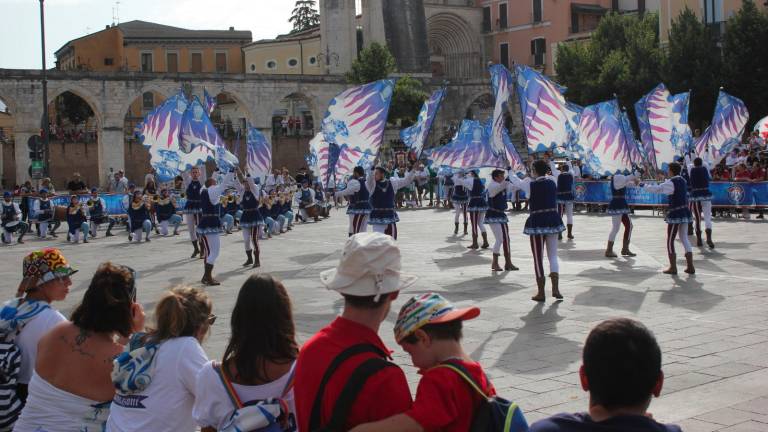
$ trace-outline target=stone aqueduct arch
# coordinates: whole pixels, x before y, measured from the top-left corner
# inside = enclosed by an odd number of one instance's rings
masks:
[[[214,95],[224,92],[233,97],[243,109],[248,120],[253,126],[267,131],[271,131],[271,117],[274,108],[280,106],[283,100],[290,95],[300,96],[309,106],[317,125],[322,116],[322,110],[333,97],[345,89],[346,85],[342,77],[280,76],[276,77],[233,75],[144,74],[127,72],[107,73],[50,71],[48,75],[48,99],[49,103],[62,93],[69,91],[85,100],[92,108],[96,117],[99,155],[98,165],[99,181],[105,185],[108,168],[124,168],[124,119],[132,103],[145,92],[152,91],[167,97],[173,95],[182,85],[190,84],[194,93],[202,98],[204,88]],[[30,163],[26,143],[30,136],[38,133],[42,116],[42,87],[40,71],[0,69],[0,98],[6,103],[15,121],[15,150],[16,182],[28,180],[27,169]]]

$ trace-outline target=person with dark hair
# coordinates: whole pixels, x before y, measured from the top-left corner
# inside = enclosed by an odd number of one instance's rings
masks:
[[[567,224],[567,238],[570,240],[574,239],[573,232],[574,189],[574,182],[573,167],[569,159],[566,163],[560,165],[559,171],[554,161],[550,162],[550,166],[552,174],[555,178],[557,186],[557,197],[558,211],[561,218],[566,214]],[[558,240],[562,239],[562,233],[558,233]]]
[[[367,187],[367,183],[364,169],[360,166],[356,166],[353,170],[352,176],[348,181],[345,189],[334,193],[334,198],[347,197],[349,204],[346,213],[349,217],[348,235],[351,236],[358,233],[367,231],[368,220],[372,209],[370,201],[370,192]]]
[[[461,185],[465,175],[464,171],[460,169],[454,175],[450,177],[450,182],[449,189],[450,193],[449,198],[454,208],[454,235],[458,235],[459,229],[459,223],[460,215],[463,215],[463,234],[468,235],[468,226],[467,207],[469,200],[469,194],[466,188]]]
[[[455,184],[469,191],[469,201],[467,205],[467,210],[470,216],[470,221],[472,228],[472,244],[467,248],[474,249],[482,248],[485,249],[489,247],[487,239],[487,233],[484,222],[488,207],[488,203],[486,197],[486,190],[485,186],[479,177],[479,170],[474,169],[469,171],[470,177],[455,180]],[[478,231],[480,231],[483,241],[482,245],[478,245]]]
[[[123,352],[113,361],[111,378],[116,391],[107,423],[107,430],[111,432],[145,431],[162,432],[193,432],[197,429],[192,416],[193,403],[198,395],[195,387],[196,377],[208,360],[201,346],[216,318],[212,313],[211,300],[205,292],[197,288],[177,287],[166,293],[157,304],[154,315],[156,325],[146,333],[136,333],[130,339]]]
[[[165,236],[169,236],[169,225],[173,225],[173,236],[179,235],[178,230],[183,218],[176,213],[178,207],[175,198],[170,195],[170,191],[166,186],[160,189],[160,196],[153,204],[153,208],[156,215],[160,230],[161,235]]]
[[[490,228],[494,236],[495,240],[493,251],[492,271],[503,271],[499,263],[500,253],[503,245],[503,251],[505,259],[505,265],[503,270],[510,271],[518,270],[518,268],[512,264],[509,235],[508,219],[506,214],[507,204],[507,194],[514,190],[510,182],[505,179],[506,175],[505,171],[497,169],[492,172],[492,178],[487,187],[489,208],[485,217],[485,222]]]
[[[104,430],[115,390],[111,379],[112,361],[123,349],[123,345],[115,340],[129,337],[134,333],[144,329],[144,312],[137,300],[136,277],[133,269],[107,262],[99,266],[91,281],[82,301],[75,309],[69,321],[61,322],[41,338],[38,347],[35,369],[29,384],[29,394],[26,405],[14,429],[19,432],[89,430]]]
[[[240,223],[247,259],[243,266],[245,267],[250,266],[254,268],[260,267],[260,252],[259,239],[263,233],[265,224],[264,216],[259,209],[260,203],[260,198],[262,194],[261,187],[257,185],[252,177],[249,175],[241,182],[236,182],[236,186],[238,193],[242,210],[240,218]]]
[[[221,363],[213,361],[204,366],[198,374],[196,383],[197,395],[193,410],[193,416],[203,432],[225,430],[233,416],[241,407],[233,404],[228,389],[221,380],[230,383],[230,387],[242,404],[248,406],[253,401],[278,399],[286,404],[288,411],[283,413],[287,427],[281,430],[296,431],[296,413],[293,388],[295,363],[299,353],[290,298],[283,284],[268,274],[256,274],[249,277],[241,287],[231,317],[231,335]]]
[[[559,266],[557,254],[558,243],[557,234],[565,230],[557,208],[557,185],[554,177],[547,175],[549,167],[544,160],[536,160],[532,166],[535,179],[528,177],[522,180],[513,174],[508,177],[513,186],[523,191],[528,198],[530,213],[525,225],[524,234],[529,235],[534,259],[534,265],[538,292],[532,299],[537,302],[545,302],[545,277],[543,263],[543,251],[545,247],[550,266],[550,275],[552,286],[552,296],[559,300],[563,298],[559,290]]]
[[[58,249],[50,248],[32,252],[23,259],[22,280],[17,290],[15,298],[5,302],[0,311],[0,335],[6,343],[0,355],[3,365],[3,401],[5,409],[2,421],[4,428],[11,427],[18,416],[27,397],[29,384],[35,365],[38,343],[49,330],[67,319],[61,313],[52,307],[53,302],[65,300],[72,282],[70,277],[78,271],[72,268]],[[13,373],[14,356],[18,362],[17,372]],[[12,341],[16,351],[9,347],[8,341]],[[15,383],[15,388],[9,387]]]
[[[703,246],[701,224],[702,213],[704,218],[706,237],[706,241],[709,248],[714,248],[715,246],[712,240],[712,193],[709,187],[709,183],[711,179],[710,172],[710,164],[705,162],[701,157],[695,158],[690,164],[690,156],[686,156],[686,166],[691,183],[690,188],[690,194],[691,208],[695,221],[695,231],[697,239],[697,246]],[[705,154],[710,155],[708,146]]]
[[[626,196],[626,191],[628,187],[636,186],[637,178],[634,174],[627,175],[621,174],[616,174],[611,177],[610,184],[612,196],[605,213],[612,217],[612,227],[609,233],[607,245],[604,255],[609,258],[614,258],[618,255],[613,251],[614,242],[622,224],[624,227],[623,240],[622,244],[621,255],[627,257],[632,257],[637,256],[629,248],[633,226],[630,216],[631,211]]]
[[[200,193],[201,205],[202,212],[196,230],[202,241],[203,246],[204,264],[204,274],[201,281],[204,285],[213,286],[220,285],[220,282],[214,279],[212,274],[215,262],[218,257],[220,250],[220,235],[223,230],[220,214],[221,214],[221,209],[220,199],[226,188],[233,184],[234,180],[234,173],[229,173],[224,176],[222,184],[218,184],[214,178],[206,179],[205,186]]]
[[[3,200],[0,206],[0,222],[2,229],[2,242],[6,244],[11,244],[13,234],[18,232],[18,244],[24,244],[23,238],[29,227],[27,223],[22,220],[22,212],[18,204],[13,201],[13,194],[9,191],[3,192]]]
[[[412,399],[404,373],[400,368],[383,360],[390,357],[390,351],[377,334],[399,292],[414,283],[417,278],[401,273],[401,255],[394,238],[380,233],[358,233],[347,239],[338,267],[321,273],[321,281],[328,289],[339,292],[344,297],[344,306],[342,314],[307,341],[300,351],[296,365],[295,404],[300,431],[314,431],[324,426],[332,430],[348,430],[360,424],[379,420],[404,412],[410,408]],[[352,399],[338,400],[343,392],[352,392]]]
[[[83,236],[83,243],[88,243],[88,235],[90,228],[88,222],[88,217],[87,206],[84,206],[80,201],[78,195],[71,195],[70,200],[70,204],[67,209],[66,217],[68,226],[68,236],[75,244],[79,243],[79,239],[81,232]]]
[[[534,423],[530,427],[530,432],[624,432],[628,431],[669,432],[681,432],[678,426],[661,424],[653,419],[647,411],[653,397],[660,397],[664,381],[661,350],[653,334],[642,323],[626,318],[618,318],[605,321],[597,325],[588,335],[583,351],[583,363],[579,371],[581,386],[590,396],[588,412],[571,414],[567,413],[558,414]]]
[[[32,211],[36,216],[38,224],[38,236],[43,239],[45,239],[49,233],[55,238],[57,237],[55,230],[61,222],[54,220],[54,206],[49,197],[49,189],[41,188],[39,192],[39,197],[32,202]],[[49,229],[49,225],[51,225],[50,230]]]
[[[150,241],[150,234],[152,226],[149,205],[140,191],[137,190],[132,193],[132,200],[127,209],[128,221],[130,228],[129,241],[133,240],[137,243],[140,243],[142,239],[142,233],[144,234],[146,243]]]
[[[200,214],[202,213],[201,204],[201,196],[202,184],[200,180],[201,173],[199,167],[193,167],[188,173],[184,173],[185,195],[186,199],[184,211],[186,223],[191,241],[194,249],[191,258],[195,258],[199,255],[202,260],[204,257],[202,253],[203,245],[202,239],[197,236],[197,226],[200,220]]]
[[[105,236],[109,237],[113,236],[111,230],[117,221],[109,216],[105,200],[99,196],[97,188],[91,188],[91,196],[87,202],[88,211],[90,218],[90,233],[91,237],[96,237],[98,226],[107,222],[108,226]]]
[[[395,193],[399,190],[408,186],[414,181],[415,173],[411,170],[407,172],[403,178],[395,177],[386,178],[386,170],[380,166],[375,168],[373,172],[369,173],[366,182],[366,189],[371,192],[370,198],[372,209],[369,218],[369,224],[372,228],[372,231],[392,236],[396,240],[398,235],[397,228],[397,222],[399,222],[399,217],[395,209]]]
[[[680,175],[683,166],[674,162],[669,165],[668,172],[670,178],[658,185],[641,185],[645,191],[653,193],[661,193],[669,196],[669,203],[665,220],[667,224],[667,238],[666,242],[670,267],[662,273],[673,275],[677,275],[676,255],[674,243],[678,235],[684,247],[687,266],[685,272],[689,274],[695,274],[692,249],[687,233],[687,225],[692,222],[692,215],[688,205],[688,198],[687,183]]]

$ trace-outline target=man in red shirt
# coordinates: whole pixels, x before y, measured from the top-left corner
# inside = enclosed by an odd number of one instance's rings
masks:
[[[294,393],[298,424],[298,430],[312,432],[320,427],[329,425],[340,410],[347,409],[339,425],[333,425],[340,430],[348,430],[359,424],[380,420],[408,410],[413,402],[403,370],[391,364],[366,377],[360,390],[346,407],[339,399],[354,373],[359,373],[369,363],[390,356],[391,351],[385,346],[377,333],[399,291],[413,284],[417,278],[400,273],[401,263],[400,252],[395,241],[389,236],[378,233],[359,233],[347,239],[338,268],[321,273],[321,282],[329,289],[339,292],[344,298],[344,308],[342,314],[312,337],[301,349],[296,365]],[[349,354],[352,347],[361,348],[340,362],[341,355]]]

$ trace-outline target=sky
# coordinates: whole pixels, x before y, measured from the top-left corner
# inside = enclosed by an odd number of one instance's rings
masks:
[[[225,30],[232,26],[239,30],[251,30],[254,40],[271,38],[290,31],[292,27],[288,21],[295,2],[290,0],[119,0],[119,21],[143,20],[190,29]],[[113,22],[113,10],[117,5],[116,0],[45,0],[46,62],[48,69],[56,65],[53,53],[70,40],[101,30]],[[39,0],[0,0],[0,14],[3,18],[0,28],[0,68],[37,69],[41,68]]]

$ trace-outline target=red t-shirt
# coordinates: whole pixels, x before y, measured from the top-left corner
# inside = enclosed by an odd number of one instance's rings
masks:
[[[475,411],[482,399],[480,395],[458,374],[454,371],[446,368],[438,367],[422,372],[422,377],[419,383],[415,400],[412,408],[406,414],[422,426],[425,432],[465,432],[469,430]],[[496,395],[493,385],[487,379],[480,364],[476,362],[458,361],[476,382],[480,383],[483,390],[488,396]]]
[[[754,169],[753,170],[751,174],[751,179],[754,180],[763,181],[765,178],[765,170],[761,167]]]
[[[322,329],[303,345],[298,358],[295,373],[294,397],[298,422],[298,430],[309,431],[309,424],[313,405],[323,376],[332,361],[344,350],[354,345],[369,344],[376,346],[386,353],[390,353],[377,334],[367,327],[349,320],[339,317]],[[388,367],[378,372],[369,378],[354,403],[347,419],[347,430],[364,423],[381,420],[406,411],[411,407],[412,399],[405,375],[399,367]],[[348,379],[356,368],[366,360],[377,357],[376,353],[363,353],[347,359],[335,372],[327,383],[321,405],[321,425],[330,421],[335,403]]]

